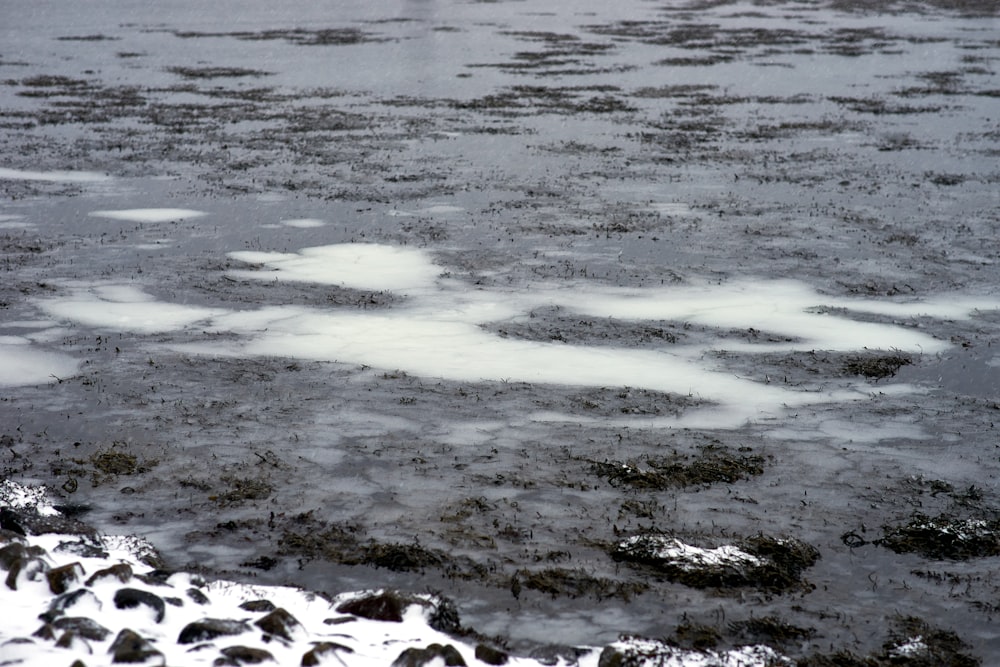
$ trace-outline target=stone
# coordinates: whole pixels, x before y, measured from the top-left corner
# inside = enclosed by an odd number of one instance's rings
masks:
[[[39,618],[47,622],[52,622],[56,619],[65,615],[66,610],[81,605],[90,605],[99,611],[102,607],[102,603],[92,591],[83,588],[62,594],[52,600],[47,611],[39,615]]]
[[[181,631],[177,640],[179,644],[190,644],[213,639],[222,636],[234,636],[246,632],[250,629],[245,622],[227,619],[204,618],[186,625]]]
[[[25,558],[45,556],[47,553],[45,549],[37,546],[27,546],[21,543],[14,542],[0,548],[0,569],[7,571],[10,569],[14,562]]]
[[[257,612],[269,612],[275,610],[276,606],[271,601],[263,599],[258,600],[246,601],[239,605],[240,608],[246,611]]]
[[[48,581],[51,592],[58,595],[66,592],[75,583],[79,582],[85,574],[83,567],[80,563],[77,562],[51,569],[46,572],[46,577]]]
[[[451,644],[443,645],[433,643],[423,649],[409,648],[403,651],[392,663],[392,667],[422,667],[431,663],[438,659],[442,659],[447,667],[465,667],[466,663],[458,650]]]
[[[130,629],[125,628],[121,631],[112,643],[108,651],[112,656],[112,663],[144,663],[153,658],[159,657],[162,665],[163,654],[154,648],[151,643]]]
[[[302,667],[313,667],[321,664],[327,657],[331,657],[338,652],[353,653],[353,649],[349,647],[333,642],[319,642],[309,651],[303,655],[300,663]]]
[[[114,603],[117,609],[131,609],[143,605],[149,607],[154,613],[155,622],[161,623],[165,614],[165,604],[162,598],[154,594],[139,589],[131,588],[122,588],[117,591],[114,597]]]
[[[258,627],[267,635],[275,636],[290,641],[294,640],[292,634],[302,627],[292,615],[282,608],[276,609],[254,623]]]
[[[259,664],[266,661],[275,661],[273,655],[269,652],[265,650],[242,646],[233,646],[225,648],[220,651],[223,657],[216,660],[213,664],[218,665],[235,666],[249,664]]]
[[[62,617],[52,622],[52,626],[60,630],[76,632],[80,636],[93,641],[104,641],[111,633],[111,631],[89,618],[83,617]]]
[[[99,580],[112,577],[124,584],[129,582],[133,576],[133,572],[131,566],[125,563],[120,563],[98,571],[91,575],[84,584],[89,587]]]
[[[78,633],[72,630],[68,630],[60,636],[56,643],[56,647],[77,651],[82,651],[92,655],[92,650],[88,641]]]
[[[506,652],[484,644],[478,644],[475,648],[475,658],[484,663],[497,666],[507,664],[509,657]]]
[[[211,601],[204,593],[197,588],[192,587],[187,589],[186,593],[189,599],[199,605],[208,605]]]
[[[391,592],[383,592],[349,600],[339,605],[335,610],[340,613],[346,613],[373,620],[392,622],[402,622],[402,614],[410,602],[402,598],[399,594]]]
[[[19,583],[30,581],[37,581],[49,568],[48,564],[40,558],[36,557],[24,557],[16,560],[11,564],[6,581],[6,585],[13,590],[17,590]]]

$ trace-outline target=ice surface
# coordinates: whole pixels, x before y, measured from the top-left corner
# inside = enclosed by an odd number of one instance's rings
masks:
[[[32,342],[28,338],[13,336],[3,336],[0,342],[0,387],[14,387],[50,383],[74,376],[79,371],[79,362],[72,357],[27,346]]]
[[[178,330],[223,312],[219,309],[212,309],[159,302],[132,285],[124,284],[103,284],[85,288],[76,288],[69,297],[56,298],[39,301],[40,307],[53,317],[69,320],[102,330],[123,331],[147,334]]]
[[[94,211],[88,214],[93,217],[99,217],[118,220],[137,222],[163,222],[201,217],[208,213],[189,209],[171,208],[143,208],[141,209],[105,210]]]
[[[0,179],[58,182],[75,182],[79,183],[94,182],[102,182],[112,180],[110,176],[96,172],[82,171],[37,171],[0,168]]]

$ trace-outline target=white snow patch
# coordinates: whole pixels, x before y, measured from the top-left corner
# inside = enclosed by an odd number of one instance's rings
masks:
[[[93,211],[87,215],[91,216],[125,221],[140,222],[164,222],[202,217],[209,214],[201,211],[177,208],[144,208],[140,209],[106,210]]]
[[[301,219],[287,219],[281,220],[281,225],[288,227],[304,229],[316,228],[324,226],[328,223],[320,219],[308,218],[303,218]]]
[[[29,509],[34,508],[39,514],[51,516],[60,514],[50,503],[46,487],[42,486],[28,486],[5,478],[0,483],[0,507],[6,506],[8,507]]]
[[[214,316],[224,314],[224,310],[159,302],[133,285],[123,284],[105,284],[84,288],[76,288],[71,296],[39,300],[38,305],[49,315],[105,330],[128,331],[143,334],[159,333],[178,330]]]
[[[647,544],[652,543],[657,546],[650,554],[653,558],[661,559],[675,566],[688,571],[710,567],[724,566],[741,567],[757,567],[763,565],[765,561],[732,545],[725,545],[712,549],[706,549],[687,544],[676,538],[653,535],[636,535],[619,543],[619,548],[625,550],[632,549],[637,544],[642,543]]]
[[[26,386],[51,383],[76,375],[79,369],[79,362],[71,357],[63,354],[27,347],[32,341],[28,338],[17,336],[2,336],[0,340],[0,387]]]

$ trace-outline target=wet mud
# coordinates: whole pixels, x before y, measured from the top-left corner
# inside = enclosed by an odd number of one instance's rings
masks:
[[[994,426],[1000,408],[999,313],[986,307],[963,319],[891,310],[948,295],[993,299],[999,281],[997,5],[959,0],[816,3],[551,3],[411,3],[392,10],[350,2],[333,14],[306,2],[276,13],[263,4],[241,5],[235,27],[227,10],[182,3],[165,17],[97,2],[85,17],[68,6],[15,17],[0,35],[0,155],[0,224],[0,336],[76,360],[78,372],[0,388],[0,475],[47,486],[73,514],[105,532],[145,534],[170,567],[333,592],[383,587],[448,595],[490,651],[568,657],[574,644],[613,642],[621,634],[648,637],[657,656],[672,646],[721,650],[761,641],[804,665],[989,664],[1000,655],[996,570],[1000,544],[1000,463]],[[539,301],[515,316],[479,323],[481,333],[508,342],[644,352],[705,346],[695,361],[760,387],[817,394],[860,388],[861,399],[822,400],[756,416],[737,426],[679,426],[681,418],[714,403],[700,391],[523,381],[515,374],[474,380],[298,355],[204,354],[183,346],[209,343],[241,349],[241,332],[197,326],[144,332],[53,317],[45,305],[96,283],[136,284],[159,303],[245,312],[272,306],[391,316],[419,301],[405,290],[261,279],[271,268],[234,259],[229,252],[287,253],[338,243],[375,243],[428,250],[445,279],[471,294],[528,295],[558,286],[574,291],[725,285],[739,279],[802,281],[826,298],[874,301],[885,310],[817,306],[819,313],[930,336],[943,350],[795,347],[800,334],[778,328],[598,314]],[[668,540],[706,551],[737,548],[757,565],[693,571],[660,553]],[[201,210],[206,217],[151,220],[102,219],[91,212],[165,207]],[[602,665],[639,664],[635,647],[608,651]],[[101,174],[107,180],[51,175],[58,172]]]

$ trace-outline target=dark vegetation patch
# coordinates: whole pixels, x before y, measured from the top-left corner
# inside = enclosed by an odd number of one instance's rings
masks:
[[[851,358],[843,365],[843,372],[850,375],[858,375],[873,379],[881,379],[894,376],[900,367],[914,363],[909,355],[887,355],[885,356],[868,356]]]
[[[438,549],[423,547],[417,543],[403,544],[365,540],[360,526],[349,524],[328,524],[300,514],[287,524],[279,543],[280,552],[285,555],[293,555],[309,560],[322,560],[345,565],[367,565],[399,572],[421,572],[430,568],[442,571],[447,577],[468,580],[483,580],[487,578],[488,569],[464,556],[455,556]]]
[[[686,337],[683,325],[675,322],[640,322],[617,319],[566,314],[559,306],[533,310],[524,320],[485,324],[481,327],[502,337],[547,342],[552,341],[580,345],[640,346],[646,344],[660,345],[677,343],[679,339]]]
[[[639,462],[613,461],[591,462],[591,473],[609,482],[612,486],[654,491],[720,483],[734,483],[763,473],[766,459],[748,447],[742,447],[735,453],[722,446],[711,444],[702,447],[697,455],[675,453],[668,456],[654,457],[648,456]]]
[[[863,98],[832,96],[830,100],[858,113],[867,113],[877,115],[908,115],[922,113],[938,113],[944,108],[940,105],[933,105],[917,107],[911,105],[893,104],[883,99],[875,97]]]
[[[267,498],[273,493],[273,486],[267,481],[261,478],[241,477],[230,475],[224,475],[219,479],[228,485],[229,489],[212,498],[221,504],[228,505],[235,505],[251,500],[262,500]]]
[[[634,111],[637,109],[614,94],[620,91],[619,87],[608,85],[551,87],[522,85],[510,87],[493,94],[470,100],[453,100],[448,103],[454,108],[465,110],[502,112],[517,115],[535,115],[547,113],[567,114],[582,113],[605,113]]]
[[[55,38],[59,41],[79,41],[88,42],[111,41],[116,41],[121,38],[100,34],[91,34],[89,35],[76,35],[62,36]]]
[[[799,667],[976,667],[981,664],[980,660],[968,653],[968,647],[954,632],[935,627],[918,617],[896,617],[881,649],[867,656],[858,656],[845,650],[830,654],[815,654],[802,658],[795,663]]]
[[[740,621],[735,621],[729,624],[728,628],[731,639],[741,644],[757,644],[762,643],[774,646],[791,646],[812,638],[816,636],[817,632],[815,628],[803,628],[784,621],[780,617],[769,615],[761,617],[754,617]]]
[[[168,71],[187,79],[237,78],[238,77],[258,77],[271,75],[272,73],[260,70],[237,67],[193,67],[175,66],[166,68]]]
[[[371,33],[355,28],[339,28],[307,29],[298,28],[286,30],[278,29],[260,31],[209,32],[187,31],[173,31],[174,36],[185,39],[221,37],[228,37],[248,41],[258,41],[283,40],[296,45],[312,46],[350,45],[363,43],[387,41]]]
[[[521,588],[537,591],[554,597],[567,597],[571,598],[590,597],[598,599],[617,598],[626,601],[649,588],[648,584],[637,582],[623,582],[595,576],[578,569],[548,568],[535,571],[521,570],[516,573],[511,585],[512,594],[518,598]]]
[[[717,549],[702,549],[688,545],[675,538],[660,534],[636,535],[614,545],[610,550],[612,557],[671,581],[695,588],[717,588],[721,589],[750,587],[777,593],[804,586],[801,574],[819,559],[819,552],[811,545],[793,538],[777,538],[761,535],[743,539]]]
[[[1000,519],[959,519],[945,514],[933,518],[918,513],[908,523],[898,526],[887,526],[883,528],[883,537],[874,542],[897,553],[917,553],[925,557],[935,559],[964,560],[1000,555]]]

